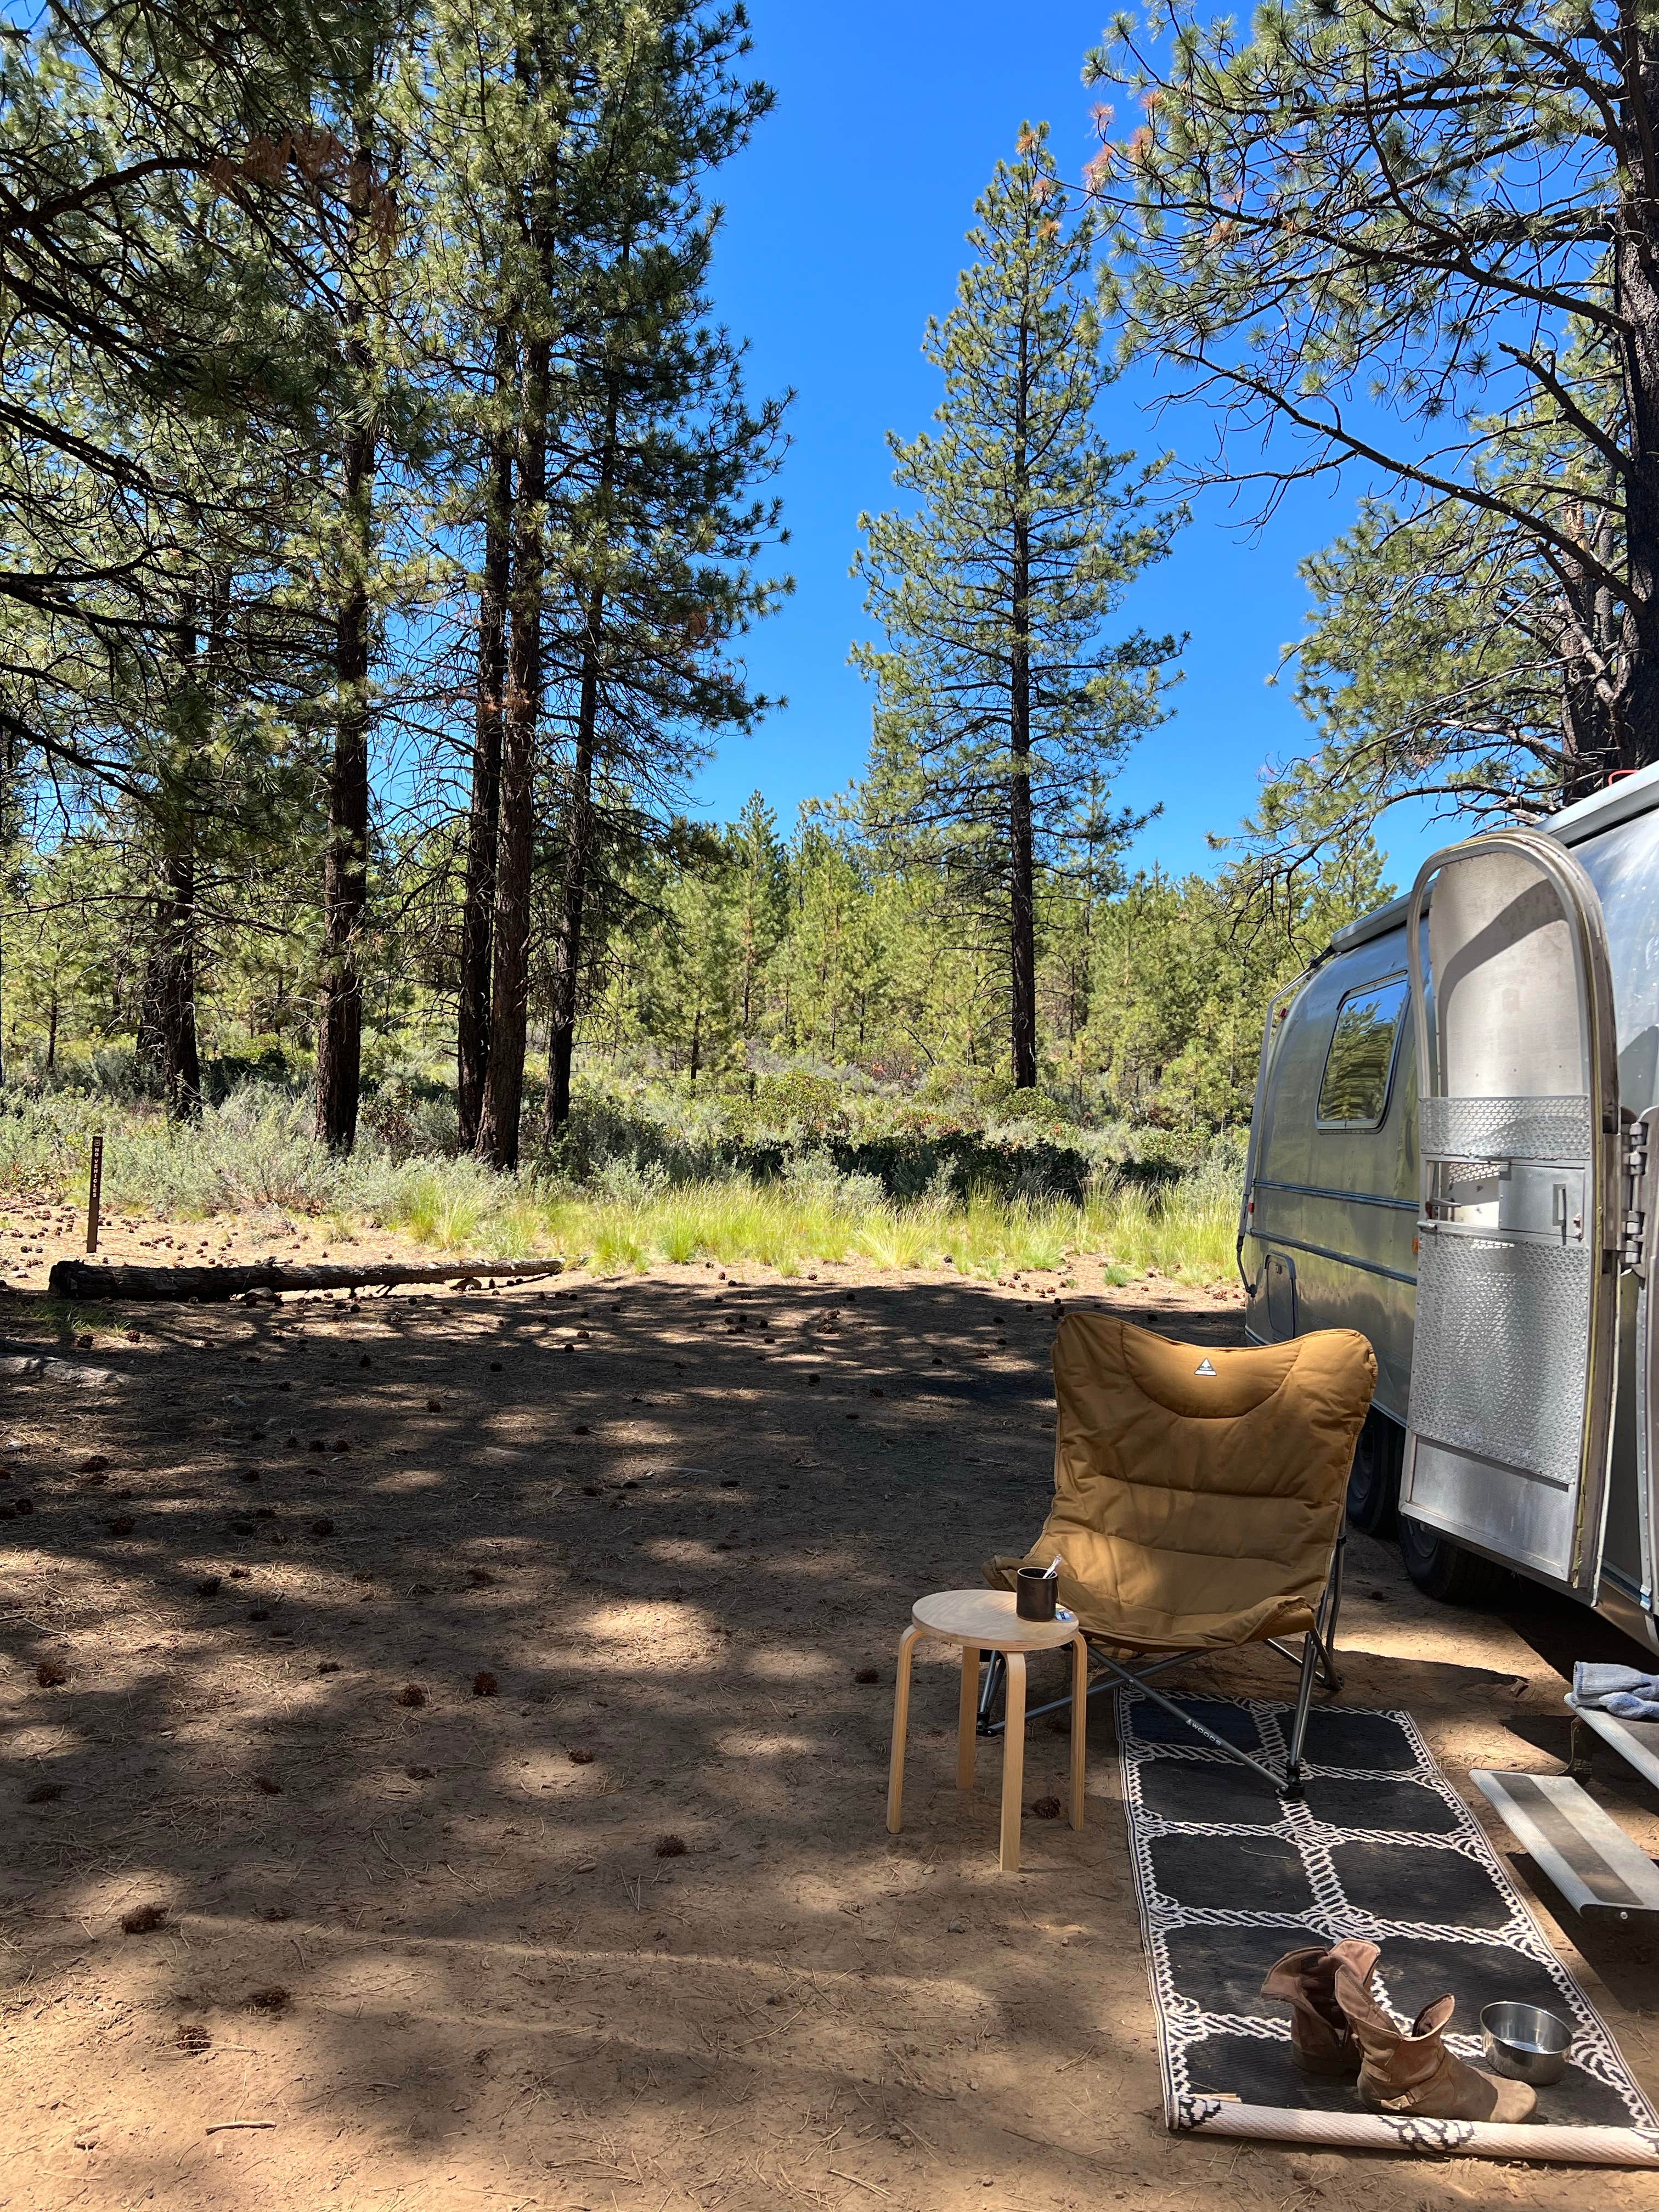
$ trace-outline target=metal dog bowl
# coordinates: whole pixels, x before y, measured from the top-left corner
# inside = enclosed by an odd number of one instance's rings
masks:
[[[1486,2006],[1480,2015],[1486,2061],[1495,2073],[1541,2087],[1558,2081],[1564,2073],[1573,2032],[1566,2023],[1546,2009],[1518,2002],[1504,2002]]]

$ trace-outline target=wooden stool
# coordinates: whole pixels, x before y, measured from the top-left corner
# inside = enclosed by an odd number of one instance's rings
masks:
[[[935,1593],[918,1600],[898,1651],[886,1825],[890,1832],[899,1833],[913,1650],[917,1639],[927,1634],[962,1644],[957,1764],[957,1789],[970,1791],[974,1780],[980,1660],[983,1651],[1001,1652],[1007,1661],[1000,1862],[1002,1871],[1018,1871],[1020,1850],[1024,1727],[1026,1653],[1071,1645],[1073,1650],[1071,1735],[1071,1827],[1083,1827],[1087,1707],[1087,1645],[1074,1614],[1063,1610],[1053,1623],[1020,1620],[1013,1592],[972,1589]]]

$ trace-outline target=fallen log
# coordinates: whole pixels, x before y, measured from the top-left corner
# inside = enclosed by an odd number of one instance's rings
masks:
[[[77,1261],[60,1261],[50,1270],[49,1291],[55,1297],[76,1300],[130,1300],[223,1301],[251,1292],[287,1293],[424,1284],[477,1283],[485,1279],[527,1280],[562,1272],[561,1259],[481,1261],[477,1262],[286,1265],[276,1261],[238,1266],[168,1267],[141,1265],[100,1265]]]

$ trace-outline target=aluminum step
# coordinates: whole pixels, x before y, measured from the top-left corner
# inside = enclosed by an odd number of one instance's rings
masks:
[[[1574,1720],[1589,1727],[1656,1788],[1659,1788],[1659,1722],[1626,1721],[1598,1710],[1573,1707]]]
[[[1575,1911],[1623,1920],[1659,1912],[1659,1869],[1570,1776],[1472,1769],[1471,1778],[1501,1816],[1521,1847],[1531,1855]]]

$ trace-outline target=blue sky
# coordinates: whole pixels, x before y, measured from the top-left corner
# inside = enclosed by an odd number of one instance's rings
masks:
[[[1024,118],[1048,121],[1061,174],[1075,178],[1094,145],[1080,64],[1107,16],[1100,0],[1053,0],[1043,9],[994,0],[842,0],[832,9],[792,0],[749,0],[756,40],[750,66],[777,89],[778,108],[716,182],[728,215],[714,269],[717,307],[733,331],[748,337],[753,390],[796,389],[792,448],[779,483],[793,538],[784,556],[799,581],[793,599],[750,639],[747,657],[757,685],[792,702],[751,738],[727,742],[696,793],[708,813],[728,817],[757,787],[787,825],[801,799],[842,787],[862,769],[869,732],[869,696],[846,655],[869,628],[849,569],[859,513],[891,502],[887,430],[914,435],[939,403],[939,378],[919,353],[926,317],[949,310],[975,201]],[[1207,495],[1170,560],[1139,582],[1123,609],[1124,623],[1190,633],[1175,718],[1144,744],[1119,782],[1125,801],[1164,811],[1139,839],[1132,860],[1177,870],[1215,866],[1206,834],[1231,832],[1250,805],[1263,762],[1304,746],[1310,733],[1285,688],[1267,688],[1282,646],[1300,631],[1304,600],[1295,563],[1347,524],[1358,485],[1301,490],[1260,534],[1221,495]],[[1115,443],[1143,450],[1206,451],[1212,426],[1206,413],[1143,412],[1149,386],[1124,382],[1107,401],[1106,427]],[[1431,842],[1419,823],[1402,822],[1382,835],[1396,878],[1406,883]]]

